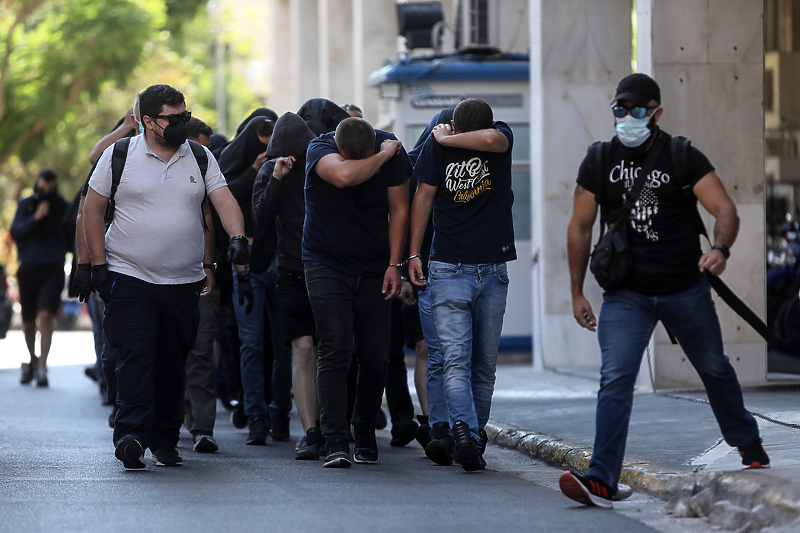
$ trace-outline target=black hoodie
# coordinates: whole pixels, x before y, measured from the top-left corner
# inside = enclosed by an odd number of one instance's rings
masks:
[[[254,184],[252,202],[252,214],[257,233],[263,232],[268,235],[270,227],[274,227],[277,221],[280,232],[278,267],[302,272],[301,245],[305,210],[304,193],[305,171],[305,156],[308,145],[315,136],[301,117],[288,111],[276,121],[272,137],[267,148],[267,156],[270,160],[259,171]],[[276,158],[290,155],[295,156],[295,161],[289,173],[280,180],[272,177]]]
[[[346,118],[350,118],[349,114],[332,101],[324,98],[313,98],[306,101],[300,108],[297,113],[305,122],[314,135],[318,136],[335,130],[339,123]]]

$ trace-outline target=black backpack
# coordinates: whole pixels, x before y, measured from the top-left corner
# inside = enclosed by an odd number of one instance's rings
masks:
[[[115,142],[112,155],[111,169],[112,173],[112,181],[110,194],[104,217],[106,228],[108,228],[113,220],[115,212],[115,203],[114,199],[126,163],[129,145],[130,141],[130,137],[125,137]],[[199,167],[204,181],[206,176],[208,165],[208,161],[207,154],[203,146],[194,141],[189,140],[189,145]],[[203,223],[205,228],[205,219],[203,216]]]

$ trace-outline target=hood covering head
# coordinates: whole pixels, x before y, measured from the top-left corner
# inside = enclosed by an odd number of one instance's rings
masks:
[[[330,100],[323,98],[314,98],[305,102],[300,108],[297,113],[306,123],[311,131],[318,136],[335,130],[338,125],[341,121],[351,117],[348,113]]]
[[[278,117],[277,113],[271,109],[266,107],[261,107],[253,111],[237,128],[236,135],[239,135],[245,128],[248,123],[254,118],[258,116],[263,116],[274,122],[277,121]]]
[[[220,169],[228,182],[232,181],[239,177],[247,168],[253,164],[259,154],[265,151],[266,145],[261,142],[257,133],[260,125],[269,119],[264,116],[256,116],[248,122],[244,128],[222,151],[219,158],[219,163]]]
[[[316,137],[306,124],[304,120],[296,114],[291,112],[287,112],[280,117],[277,121],[270,141],[267,147],[266,154],[269,159],[290,155],[305,154],[309,143]]]
[[[215,133],[210,137],[210,143],[209,150],[213,153],[218,157],[222,150],[227,145],[227,141],[226,137],[221,134]]]

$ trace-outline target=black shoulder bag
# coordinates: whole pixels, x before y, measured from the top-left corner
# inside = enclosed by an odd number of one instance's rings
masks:
[[[659,133],[646,157],[632,188],[625,193],[623,204],[619,207],[601,217],[601,233],[590,260],[590,269],[602,288],[607,291],[611,291],[623,285],[630,275],[632,267],[632,258],[628,244],[628,234],[630,214],[638,199],[641,190],[644,185],[663,146],[664,142]],[[595,157],[598,166],[597,172],[601,177],[601,184],[605,183],[600,162],[601,157]],[[599,152],[602,148],[601,143],[592,147]]]

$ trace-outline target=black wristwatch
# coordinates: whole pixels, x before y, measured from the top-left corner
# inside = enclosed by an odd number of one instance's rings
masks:
[[[730,255],[731,255],[730,250],[727,245],[721,244],[716,244],[712,246],[712,249],[716,249],[721,251],[726,260],[729,259]]]

